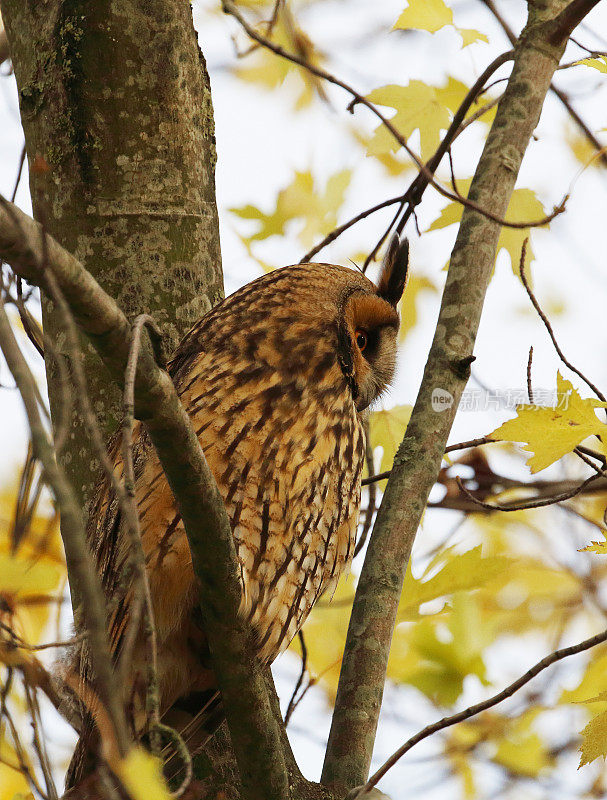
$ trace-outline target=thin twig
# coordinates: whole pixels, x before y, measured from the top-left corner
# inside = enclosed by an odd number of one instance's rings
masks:
[[[2,689],[2,701],[0,707],[0,720],[4,718],[7,722],[18,763],[18,770],[26,780],[35,793],[37,792],[43,800],[50,800],[48,796],[41,787],[35,775],[29,766],[25,750],[21,742],[16,725],[13,718],[6,705],[10,685],[8,681]],[[9,678],[12,682],[12,670]],[[8,762],[3,762],[12,767]]]
[[[488,511],[497,511],[508,512],[532,509],[543,507],[559,503],[572,498],[583,492],[586,487],[601,476],[596,474],[589,477],[572,490],[548,498],[532,500],[520,503],[496,504],[487,503],[475,497],[464,485],[459,475],[455,479],[460,490],[476,505]]]
[[[26,157],[26,146],[24,142],[20,155],[16,179],[11,197],[11,202],[15,202],[16,197],[19,186],[23,172],[23,169]]]
[[[601,633],[587,639],[575,645],[559,649],[539,661],[523,675],[497,694],[486,700],[471,706],[458,713],[448,716],[428,726],[407,740],[371,777],[365,785],[351,800],[356,800],[369,792],[398,760],[414,746],[425,739],[439,731],[475,716],[509,698],[546,668],[561,660],[589,649],[607,641],[607,629]]]
[[[450,445],[445,448],[445,454],[459,450],[472,448],[488,444],[495,443],[498,441],[486,436]],[[389,478],[392,470],[390,470],[373,475],[362,480],[360,485],[368,485],[375,482]]]
[[[340,226],[336,228],[330,233],[320,242],[309,251],[300,259],[299,264],[309,263],[314,257],[319,252],[334,241],[347,230],[355,224],[382,209],[403,201],[403,196],[397,196],[384,201],[358,214]]]
[[[532,370],[533,350],[533,346],[530,346],[529,351],[527,366],[527,387],[529,403],[532,405],[534,404],[532,384]]]
[[[561,361],[585,383],[602,402],[607,402],[605,396],[594,383],[589,380],[581,371],[566,358],[557,341],[550,322],[539,304],[535,295],[528,282],[525,272],[525,261],[528,239],[527,237],[523,243],[519,265],[519,269],[522,282],[530,300],[543,323],[549,335],[555,349]]]
[[[74,646],[80,642],[85,638],[85,634],[80,634],[68,640],[62,640],[33,645],[28,643],[15,631],[0,619],[0,628],[10,635],[12,645],[18,648],[33,652],[53,648],[61,648]]]
[[[49,800],[58,800],[58,794],[54,779],[46,745],[46,740],[41,728],[42,724],[39,706],[35,690],[24,680],[24,690],[30,718],[30,722],[33,733],[33,744],[45,783]]]
[[[303,632],[299,629],[298,636],[302,652],[301,661],[301,669],[287,708],[284,719],[284,724],[287,728],[291,717],[299,701],[296,699],[303,682],[307,668],[308,653]]]

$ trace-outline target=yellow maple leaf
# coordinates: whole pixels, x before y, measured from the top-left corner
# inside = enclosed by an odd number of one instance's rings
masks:
[[[366,98],[375,104],[394,108],[397,112],[391,119],[392,123],[406,139],[416,130],[420,131],[420,150],[422,159],[427,160],[436,150],[440,141],[440,132],[447,129],[450,123],[451,114],[435,87],[418,80],[411,80],[406,86],[390,85],[376,88]],[[396,151],[401,147],[384,125],[380,125],[374,132],[369,145],[369,155],[376,155],[388,151]]]
[[[607,754],[607,711],[603,711],[593,718],[588,723],[581,732],[582,742],[580,749],[581,753],[580,763],[580,767],[590,763],[600,756],[604,758]]]
[[[517,222],[536,221],[546,216],[545,209],[532,190],[523,188],[514,190],[505,217],[508,221]],[[496,255],[504,248],[509,254],[513,271],[518,275],[521,250],[525,240],[530,234],[530,228],[523,229],[502,227],[497,247]],[[437,219],[428,227],[427,231],[437,230],[460,222],[463,211],[463,204],[453,200],[442,209]],[[467,195],[472,179],[458,179],[457,184],[458,190],[463,196]],[[534,257],[533,249],[528,245],[527,250],[527,264],[531,263]]]
[[[500,556],[482,557],[482,545],[478,546],[462,554],[452,548],[445,549],[429,566],[427,571],[435,573],[429,579],[425,573],[419,580],[413,576],[410,561],[407,567],[403,590],[399,604],[397,615],[398,622],[414,619],[418,616],[420,604],[461,591],[470,591],[481,587],[512,567],[516,560]],[[437,564],[441,565],[439,572],[434,571]]]
[[[310,247],[316,240],[319,235],[325,235],[336,227],[338,213],[351,178],[351,170],[346,169],[329,176],[324,192],[316,185],[312,174],[308,171],[295,173],[292,183],[280,191],[277,197],[275,209],[267,214],[251,204],[229,210],[234,214],[243,219],[254,221],[257,225],[257,230],[249,237],[242,237],[244,243],[266,239],[272,236],[284,234],[286,226],[295,221],[299,226],[299,239],[304,247]]]
[[[424,30],[433,33],[437,31],[446,25],[452,24],[453,20],[453,14],[451,9],[445,4],[444,0],[409,0],[408,5],[400,15],[394,25],[395,29],[411,29]]]
[[[557,373],[557,390],[558,404],[555,408],[530,405],[517,406],[517,417],[506,422],[488,435],[492,439],[527,443],[523,449],[533,454],[527,462],[532,472],[537,472],[547,467],[571,451],[586,438],[593,435],[607,437],[607,424],[599,420],[595,412],[596,407],[607,407],[606,403],[591,398],[583,399],[570,382]],[[599,442],[600,452],[605,452],[604,442]]]
[[[453,25],[453,13],[443,0],[408,0],[408,5],[400,15],[394,25],[394,29],[410,29],[421,30],[434,33],[446,26]],[[464,29],[454,26],[462,38],[463,47],[480,40],[488,42],[487,36],[474,29]]]

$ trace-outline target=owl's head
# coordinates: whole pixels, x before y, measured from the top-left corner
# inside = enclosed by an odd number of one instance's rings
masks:
[[[376,285],[359,271],[334,265],[313,263],[278,269],[246,285],[210,311],[183,339],[169,368],[178,388],[202,352],[210,360],[216,373],[212,391],[245,392],[248,402],[257,394],[264,399],[264,415],[274,414],[278,402],[296,403],[314,402],[337,409],[350,399],[360,413],[377,399],[392,379],[395,367],[399,318],[396,308],[406,283],[409,244],[395,236],[388,247]]]
[[[404,289],[407,277],[409,248],[408,240],[401,241],[395,233],[383,260],[377,286],[368,281],[364,285],[359,281],[353,282],[346,295],[338,325],[338,361],[349,383],[357,410],[362,411],[381,395],[390,383],[394,375],[397,347],[397,336],[400,320],[396,308]]]

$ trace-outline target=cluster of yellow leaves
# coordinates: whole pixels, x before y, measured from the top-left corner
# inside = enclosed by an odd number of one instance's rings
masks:
[[[550,558],[550,512],[542,509],[503,515],[475,515],[466,522],[483,542],[464,552],[457,546],[441,548],[427,563],[421,574],[409,565],[406,573],[388,668],[389,680],[413,687],[435,704],[440,714],[460,701],[466,680],[472,680],[489,687],[490,679],[486,666],[486,653],[491,646],[510,636],[520,650],[525,636],[544,638],[550,652],[553,632],[568,624],[596,626],[595,614],[589,614],[583,600],[589,578],[583,569],[579,575],[568,565],[560,565]],[[539,701],[514,718],[511,711],[492,710],[450,730],[445,741],[445,754],[460,780],[465,797],[475,798],[477,789],[470,752],[478,745],[486,756],[513,776],[536,778],[554,767],[557,760],[552,742],[546,738],[542,716],[550,710]],[[308,654],[308,671],[314,683],[318,683],[331,699],[335,695],[356,581],[352,574],[340,582],[332,604],[324,598],[312,612],[304,630]],[[558,702],[564,706],[582,701],[592,718],[582,732],[582,764],[607,753],[607,655],[588,653],[587,667],[578,687],[561,695]],[[388,468],[406,427],[409,413],[407,406],[372,413],[370,423],[372,442],[382,449],[382,462],[375,469]],[[582,399],[569,382],[558,377],[558,391],[567,398],[571,424],[562,424],[564,434],[591,421],[595,435],[603,425],[594,413],[595,401]],[[584,501],[584,515],[601,525],[605,496]],[[551,451],[555,445],[545,428],[544,409],[526,409],[527,414],[540,412],[538,446]],[[592,581],[607,580],[607,562],[592,562]],[[532,664],[522,661],[521,672]],[[561,427],[556,421],[557,438]]]
[[[537,472],[549,466],[567,454],[589,437],[594,437],[592,443],[599,453],[607,456],[607,425],[596,416],[595,409],[607,407],[607,403],[591,398],[583,399],[570,382],[557,373],[557,394],[558,402],[556,407],[542,407],[534,405],[522,405],[517,408],[517,417],[506,422],[489,435],[492,439],[527,443],[523,449],[533,454],[527,462],[532,472]]]
[[[465,29],[455,26],[453,22],[453,13],[443,0],[409,0],[408,5],[398,18],[394,26],[395,29],[413,29],[426,31],[433,33],[447,26],[453,26],[458,32],[462,38],[463,47],[478,41],[488,42],[487,36],[475,29]]]
[[[524,188],[514,189],[505,218],[511,222],[533,222],[544,218],[546,214],[544,207],[537,197],[534,191]],[[530,228],[523,229],[502,227],[496,252],[499,253],[503,248],[508,253],[513,271],[518,274],[520,258],[523,243],[530,234]],[[463,207],[461,203],[454,201],[444,207],[435,221],[428,227],[427,231],[438,230],[460,222],[463,212]],[[471,179],[457,180],[458,189],[462,195],[466,196],[471,183]],[[532,248],[527,246],[527,263],[533,260],[534,256]]]

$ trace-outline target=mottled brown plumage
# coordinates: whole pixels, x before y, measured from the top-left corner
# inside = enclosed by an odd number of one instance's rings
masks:
[[[390,382],[394,368],[398,319],[395,307],[402,293],[407,251],[399,246],[390,248],[377,288],[360,272],[324,264],[308,264],[280,269],[247,285],[212,310],[185,336],[168,368],[190,417],[225,502],[235,540],[243,587],[241,613],[252,624],[260,658],[269,664],[291,641],[321,593],[331,593],[353,554],[365,447],[361,414]],[[168,484],[143,428],[139,428],[134,451],[136,466],[136,496],[157,627],[159,684],[163,713],[183,697],[215,688],[197,608],[197,592],[186,536]],[[115,657],[119,654],[130,612],[130,592],[122,575],[127,561],[127,542],[122,530],[116,501],[105,482],[101,488],[88,530],[110,605],[110,638]],[[145,717],[145,648],[137,646],[129,676],[127,704],[135,733],[141,733]],[[81,767],[74,763],[69,782],[77,781]],[[117,455],[116,468],[120,474],[123,466]],[[87,663],[81,670],[89,678]]]

